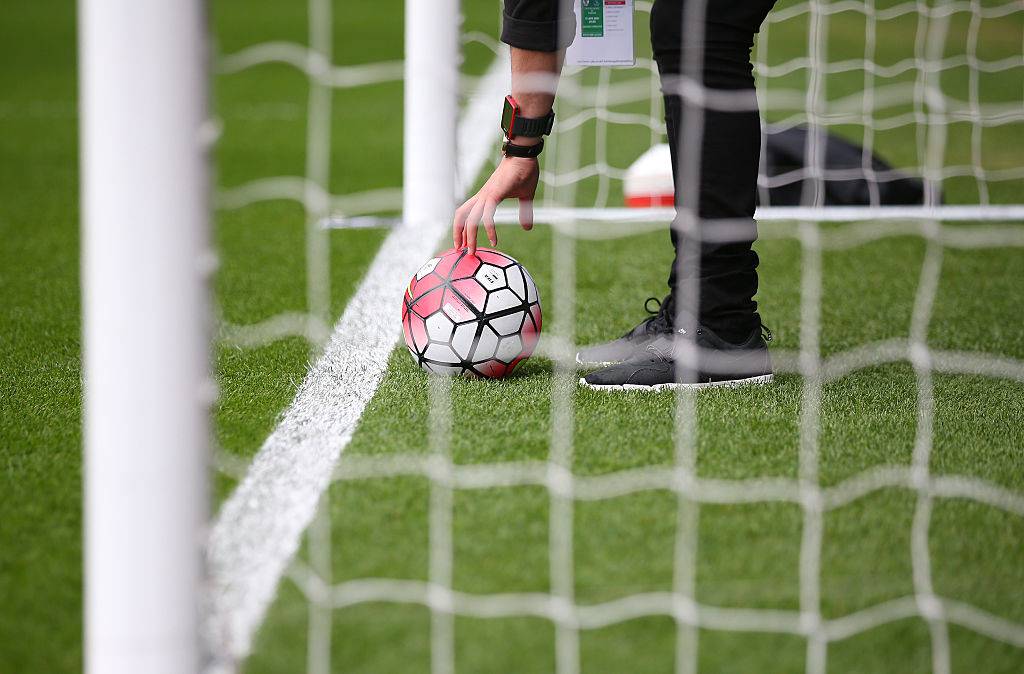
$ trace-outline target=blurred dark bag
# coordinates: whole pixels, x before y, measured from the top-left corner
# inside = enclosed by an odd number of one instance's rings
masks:
[[[824,160],[825,177],[824,186],[824,205],[866,206],[873,205],[921,205],[924,201],[924,186],[922,180],[897,171],[877,155],[869,155],[871,168],[877,175],[874,181],[877,188],[877,199],[872,203],[869,179],[864,170],[864,148],[826,132]],[[809,130],[800,126],[783,129],[768,127],[766,133],[765,170],[772,183],[767,190],[770,206],[800,206],[805,181],[809,183],[812,179],[800,173],[805,167],[805,154]],[[759,191],[759,204],[764,196],[763,187]],[[808,184],[808,194],[813,194],[813,184]],[[841,170],[843,175],[834,175]]]

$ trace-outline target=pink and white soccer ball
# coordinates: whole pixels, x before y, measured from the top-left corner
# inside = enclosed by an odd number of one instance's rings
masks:
[[[405,342],[415,361],[426,371],[441,374],[462,374],[475,377],[498,378],[506,376],[522,361],[532,354],[539,339],[542,321],[540,299],[535,283],[525,268],[511,256],[489,248],[478,248],[475,256],[466,249],[450,249],[427,261],[413,277],[404,296],[402,318]]]

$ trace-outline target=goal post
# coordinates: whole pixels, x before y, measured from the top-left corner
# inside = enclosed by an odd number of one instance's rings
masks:
[[[459,42],[460,20],[459,0],[433,0],[429,2],[405,2],[405,48],[406,52],[404,80],[403,222],[407,224],[450,218],[455,205],[456,193],[456,129],[459,112]]]
[[[209,306],[206,280],[213,265],[209,245],[207,138],[207,49],[205,3],[196,0],[143,4],[132,0],[79,0],[80,34],[82,253],[84,372],[84,607],[85,671],[91,674],[183,674],[201,669],[200,602],[203,575],[202,540],[208,516],[207,478],[208,404],[212,394],[209,372]]]

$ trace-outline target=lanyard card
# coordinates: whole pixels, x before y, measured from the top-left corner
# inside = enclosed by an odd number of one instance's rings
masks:
[[[574,66],[633,66],[635,62],[633,22],[633,0],[573,0],[576,17],[576,34],[573,42],[566,51],[566,64]]]

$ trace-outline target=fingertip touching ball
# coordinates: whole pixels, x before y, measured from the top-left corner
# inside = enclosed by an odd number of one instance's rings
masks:
[[[405,342],[414,360],[426,371],[439,374],[461,374],[473,377],[500,378],[510,374],[516,366],[532,354],[538,342],[542,323],[540,299],[535,283],[523,265],[507,254],[488,248],[478,248],[475,256],[464,249],[450,249],[427,261],[410,281],[403,299],[402,319]]]

